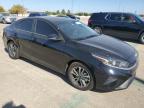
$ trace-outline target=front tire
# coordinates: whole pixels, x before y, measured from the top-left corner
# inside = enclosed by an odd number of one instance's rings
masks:
[[[90,90],[94,88],[94,79],[92,74],[88,68],[88,67],[81,63],[75,62],[71,64],[68,69],[68,75],[67,73],[68,77],[69,81],[70,81],[71,85],[78,89],[83,91]]]
[[[141,34],[139,39],[140,43],[144,44],[144,33]]]
[[[2,21],[3,24],[6,24],[7,23],[4,18]]]
[[[19,47],[12,41],[11,40],[8,44],[8,49],[7,47],[8,53],[10,58],[14,59],[18,59],[19,57]]]

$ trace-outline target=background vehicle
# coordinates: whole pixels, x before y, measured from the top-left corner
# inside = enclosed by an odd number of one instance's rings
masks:
[[[127,44],[121,41],[108,36],[99,35],[93,30],[87,26],[75,20],[69,18],[51,17],[34,17],[22,19],[5,28],[4,30],[3,37],[5,47],[8,51],[9,55],[12,59],[17,59],[20,57],[24,57],[45,66],[50,68],[67,76],[71,84],[78,89],[83,90],[90,90],[96,87],[96,88],[104,90],[115,90],[127,88],[131,84],[134,79],[136,71],[137,65],[137,54],[136,50]]]
[[[46,13],[42,12],[33,12],[29,14],[29,17],[33,17],[40,16],[48,16]]]
[[[118,13],[116,12],[110,13],[104,12],[106,13],[93,13],[88,22],[88,24],[91,28],[95,29],[98,33],[102,33],[113,36],[118,38],[129,39],[138,40],[142,43],[144,44],[144,21],[140,16],[130,13]]]
[[[77,20],[80,20],[80,18],[75,16],[75,15],[68,14],[66,15],[58,15],[58,17],[62,17],[69,18]]]
[[[17,20],[16,16],[12,14],[6,13],[0,13],[0,22],[6,24],[7,23],[11,23]]]
[[[76,20],[80,20],[80,17],[74,16],[76,15],[68,14],[66,15],[71,18]]]

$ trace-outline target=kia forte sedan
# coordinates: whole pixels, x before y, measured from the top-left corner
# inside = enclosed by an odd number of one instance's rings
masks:
[[[134,79],[136,72],[138,61],[137,62],[138,55],[137,51],[132,47],[126,43],[108,36],[98,34],[93,30],[84,24],[75,20],[67,18],[57,17],[33,17],[29,18],[22,19],[4,28],[3,37],[5,48],[7,49],[9,56],[13,59],[17,59],[21,57],[24,57],[32,61],[40,64],[51,69],[61,73],[65,75],[69,80],[72,86],[80,90],[85,90],[98,89],[108,91],[123,89],[127,88],[132,82]]]

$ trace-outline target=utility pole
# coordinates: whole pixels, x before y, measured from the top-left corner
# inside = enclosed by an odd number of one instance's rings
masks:
[[[73,14],[74,1],[72,0],[71,3],[71,10]]]

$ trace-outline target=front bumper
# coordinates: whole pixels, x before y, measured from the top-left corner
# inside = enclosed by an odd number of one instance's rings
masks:
[[[103,65],[103,64],[100,65],[98,69],[95,70],[96,84],[96,89],[105,90],[103,91],[108,91],[119,90],[128,88],[135,78],[137,66],[138,66],[138,63],[136,63],[132,68],[128,70],[118,69]]]
[[[17,20],[14,18],[8,18],[10,19],[6,19],[4,20],[8,23],[12,23]]]

